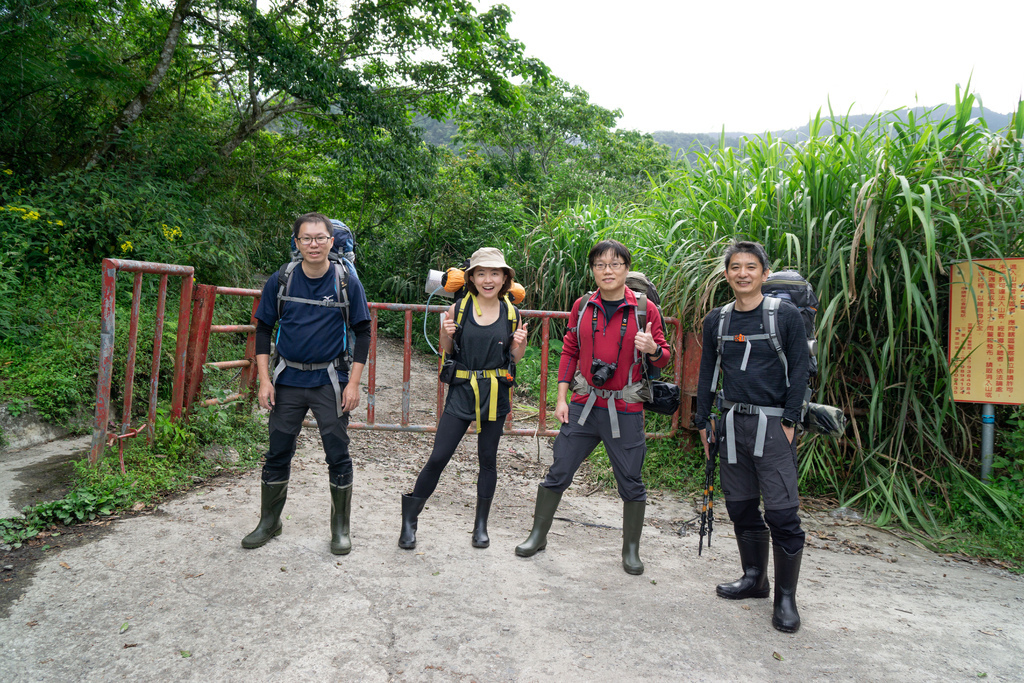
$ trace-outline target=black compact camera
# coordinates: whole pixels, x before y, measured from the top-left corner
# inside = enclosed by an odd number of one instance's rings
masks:
[[[617,368],[617,363],[607,363],[595,358],[592,361],[591,372],[592,376],[591,379],[593,386],[600,387],[604,385],[614,374]]]

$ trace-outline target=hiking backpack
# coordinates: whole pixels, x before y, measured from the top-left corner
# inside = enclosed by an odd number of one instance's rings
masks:
[[[779,339],[778,330],[778,310],[783,298],[797,307],[804,322],[808,343],[808,382],[817,374],[817,345],[815,337],[815,318],[819,302],[809,282],[794,270],[784,270],[769,275],[762,287],[762,293],[765,298],[762,307],[762,326],[765,332],[757,335],[748,335],[744,338],[748,342],[756,340],[767,339],[777,354],[785,370],[787,387],[789,386],[787,357]],[[734,301],[723,306],[720,313],[717,336],[717,355],[715,369],[712,379],[712,391],[717,387],[725,341],[744,341],[728,334],[731,315],[735,305]],[[805,401],[809,400],[811,390],[809,384]],[[746,369],[746,355],[740,369]]]
[[[784,270],[769,275],[762,287],[762,294],[766,297],[762,309],[765,334],[747,336],[747,340],[767,338],[777,353],[786,370],[788,387],[788,362],[778,337],[777,324],[777,312],[782,299],[789,301],[798,309],[804,322],[808,348],[808,384],[804,400],[804,406],[801,423],[808,432],[837,437],[842,435],[848,422],[841,408],[810,401],[812,390],[809,383],[816,375],[818,370],[815,320],[819,302],[811,284],[795,270]],[[723,306],[720,316],[717,340],[718,356],[712,381],[712,391],[717,387],[721,358],[724,342],[735,338],[727,335],[729,321],[735,301]]]
[[[769,275],[766,281],[762,286],[762,294],[767,297],[772,297],[789,301],[798,309],[804,322],[806,336],[808,344],[809,362],[808,368],[809,380],[816,376],[818,368],[817,355],[816,326],[816,314],[820,303],[811,285],[801,274],[794,270],[783,270]]]
[[[328,256],[329,264],[335,278],[335,301],[322,301],[292,297],[290,292],[294,270],[302,263],[302,256],[286,263],[278,270],[278,283],[276,301],[276,307],[279,320],[282,316],[285,302],[292,302],[338,309],[344,320],[344,343],[347,357],[351,358],[354,352],[355,338],[350,329],[350,309],[347,287],[350,277],[355,275],[355,266],[332,249]]]

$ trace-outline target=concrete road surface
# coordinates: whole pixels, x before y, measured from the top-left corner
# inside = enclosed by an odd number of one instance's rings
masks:
[[[491,548],[470,547],[476,472],[473,452],[462,446],[421,517],[416,551],[399,550],[400,491],[409,489],[430,445],[429,436],[356,433],[353,444],[357,467],[353,504],[353,552],[344,558],[330,555],[326,469],[315,437],[305,437],[293,470],[282,535],[258,550],[243,550],[238,541],[257,524],[259,472],[223,479],[160,506],[156,513],[123,520],[93,543],[53,551],[36,567],[36,577],[0,622],[0,681],[728,681],[885,680],[913,681],[1024,680],[1024,581],[1005,572],[939,557],[882,532],[817,515],[804,515],[810,534],[798,594],[804,628],[792,636],[771,629],[771,600],[723,601],[714,595],[714,585],[740,574],[730,526],[720,518],[712,547],[697,557],[697,534],[678,535],[679,522],[694,517],[693,502],[665,494],[651,497],[641,550],[647,572],[631,577],[620,569],[621,504],[613,495],[574,485],[564,499],[547,550],[527,560],[512,553],[530,530],[535,488],[544,467],[532,465],[529,441],[503,441],[498,490],[490,523]]]

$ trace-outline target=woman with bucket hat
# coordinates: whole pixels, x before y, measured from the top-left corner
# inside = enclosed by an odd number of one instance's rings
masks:
[[[467,293],[442,314],[440,345],[445,360],[441,379],[449,383],[445,408],[439,422],[431,455],[419,474],[412,492],[402,495],[402,526],[398,546],[404,549],[415,549],[418,517],[437,485],[441,474],[472,422],[476,422],[479,466],[476,513],[472,541],[473,547],[488,548],[487,521],[497,481],[496,456],[506,416],[510,411],[515,362],[522,358],[527,344],[527,327],[507,296],[515,271],[507,265],[501,251],[495,248],[480,248],[472,255],[466,274]]]

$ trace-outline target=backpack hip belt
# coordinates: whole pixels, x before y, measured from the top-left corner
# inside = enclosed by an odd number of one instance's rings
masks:
[[[496,368],[498,369],[474,370],[456,370],[456,378],[469,379],[474,395],[477,430],[479,434],[481,420],[480,405],[481,399],[480,395],[479,380],[489,380],[489,398],[488,421],[497,421],[497,400],[499,387],[498,382],[498,377],[505,377],[511,382],[513,377],[507,368]]]
[[[587,400],[578,422],[580,426],[584,425],[598,397],[611,401],[608,406],[609,418],[611,425],[612,439],[618,439],[621,435],[617,415],[617,411],[614,401],[616,399],[623,400],[628,403],[642,403],[651,397],[644,395],[645,390],[649,395],[649,387],[642,381],[629,384],[620,390],[606,390],[591,386],[578,371],[572,385],[572,393],[587,396]]]
[[[726,437],[724,446],[729,464],[736,464],[734,417],[735,413],[746,414],[758,414],[758,422],[753,455],[757,457],[762,457],[766,435],[768,417],[781,417],[785,411],[783,407],[767,406],[760,406],[730,401],[719,394],[717,403],[719,408],[725,412]]]
[[[337,369],[346,364],[344,356],[331,361],[319,363],[300,363],[288,360],[279,355],[272,376],[272,384],[276,384],[277,379],[286,367],[306,372],[326,369],[335,394],[337,409],[337,416],[342,418],[343,410],[342,389]]]

